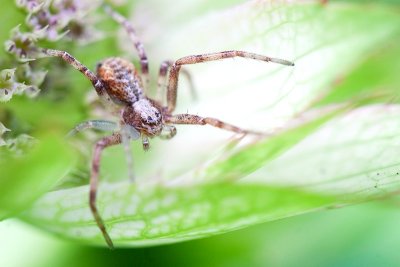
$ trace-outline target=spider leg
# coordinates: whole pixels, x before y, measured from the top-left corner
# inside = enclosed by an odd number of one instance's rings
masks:
[[[247,52],[243,51],[231,50],[233,51],[227,51],[205,54],[187,56],[179,59],[173,63],[170,69],[169,76],[167,91],[167,100],[168,112],[171,113],[175,109],[177,96],[177,89],[180,70],[182,65],[195,64],[204,62],[213,61],[219,60],[227,58],[240,57],[257,60],[276,63],[289,66],[294,66],[294,63],[286,60],[274,58],[269,57],[257,54]]]
[[[94,129],[104,131],[114,131],[118,129],[118,127],[117,123],[109,121],[103,120],[89,120],[76,125],[67,135],[67,137],[71,137],[78,133],[83,131],[87,129]]]
[[[92,171],[90,179],[90,186],[89,203],[91,211],[99,228],[101,231],[106,242],[110,248],[113,248],[113,243],[107,231],[103,221],[98,211],[96,204],[96,200],[98,184],[99,169],[100,165],[101,154],[104,149],[109,146],[116,145],[121,143],[121,134],[113,134],[113,135],[105,137],[98,141],[95,146],[92,162]]]
[[[128,174],[132,183],[134,179],[133,165],[133,161],[131,152],[130,147],[130,140],[135,140],[140,137],[140,133],[136,129],[129,125],[124,124],[120,128],[121,137],[121,141],[123,145],[126,156],[127,163],[128,169]],[[89,129],[95,129],[103,131],[109,131],[113,132],[118,130],[118,124],[114,122],[103,120],[90,120],[81,123],[76,126],[67,134],[67,138],[71,137],[82,131]]]
[[[140,137],[140,133],[133,127],[129,125],[125,124],[124,123],[121,127],[121,139],[122,143],[125,153],[128,169],[128,175],[132,183],[134,181],[133,160],[132,153],[130,145],[130,141],[138,139]]]
[[[67,52],[58,50],[48,49],[43,48],[39,50],[41,52],[48,56],[55,57],[59,57],[79,71],[86,77],[90,80],[97,93],[101,98],[105,100],[110,101],[109,97],[106,91],[104,84],[97,77],[97,76],[84,65]]]
[[[140,60],[142,74],[144,77],[144,86],[145,90],[148,89],[149,79],[149,72],[148,61],[144,46],[138,37],[134,28],[130,22],[123,16],[117,12],[115,11],[110,7],[106,5],[104,8],[105,12],[112,17],[115,21],[123,26],[128,34],[129,38],[133,42],[136,49],[138,53]]]
[[[159,99],[163,104],[165,100],[164,98],[167,84],[167,75],[170,68],[173,64],[174,62],[170,60],[166,60],[161,63],[159,71],[158,84],[157,95],[157,99]],[[196,89],[193,82],[192,76],[188,70],[182,67],[181,72],[186,78],[189,83],[190,92],[194,101],[198,99],[198,95],[196,91]]]
[[[259,132],[246,130],[228,123],[222,121],[215,118],[205,117],[201,117],[197,115],[185,114],[179,114],[171,116],[165,118],[166,123],[179,124],[205,125],[207,124],[218,128],[237,133],[243,134],[247,134],[264,135],[264,134]]]

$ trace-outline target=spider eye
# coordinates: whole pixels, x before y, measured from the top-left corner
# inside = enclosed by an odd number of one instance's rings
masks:
[[[148,121],[152,121],[152,120],[151,116],[148,116],[147,119]]]

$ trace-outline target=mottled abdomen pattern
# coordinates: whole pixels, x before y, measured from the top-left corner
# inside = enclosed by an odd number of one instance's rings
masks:
[[[137,101],[143,97],[142,82],[136,71],[134,65],[130,62],[124,59],[120,58],[108,58],[100,62],[97,66],[97,76],[102,80],[106,87],[107,92],[115,103],[133,103]]]

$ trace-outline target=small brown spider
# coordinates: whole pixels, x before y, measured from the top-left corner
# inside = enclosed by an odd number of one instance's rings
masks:
[[[141,137],[144,150],[149,149],[149,138],[157,137],[169,139],[176,135],[176,129],[172,124],[180,124],[209,125],[237,133],[244,134],[255,134],[256,132],[245,130],[217,119],[188,114],[172,114],[176,105],[178,80],[182,65],[199,63],[229,58],[240,57],[293,66],[295,64],[289,61],[237,50],[187,56],[174,61],[165,61],[160,65],[158,90],[162,89],[165,84],[168,73],[167,96],[167,106],[163,105],[161,101],[155,100],[145,96],[149,78],[148,61],[143,45],[138,38],[132,25],[123,16],[106,6],[105,11],[117,22],[125,28],[139,55],[141,67],[141,74],[140,76],[132,63],[122,58],[108,58],[97,64],[97,74],[94,73],[67,52],[49,49],[40,49],[46,56],[59,57],[79,71],[89,79],[100,98],[108,103],[116,104],[119,108],[120,120],[119,124],[110,121],[100,120],[92,120],[81,123],[72,130],[71,135],[89,128],[113,132],[111,136],[104,137],[96,143],[92,160],[92,169],[90,179],[90,189],[89,202],[91,211],[109,247],[113,249],[113,243],[107,231],[96,205],[96,199],[101,153],[107,147],[123,143],[126,148],[130,141]],[[131,160],[128,155],[128,166]],[[130,176],[133,177],[130,168]]]

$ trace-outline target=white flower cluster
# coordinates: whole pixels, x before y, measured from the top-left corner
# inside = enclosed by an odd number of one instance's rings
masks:
[[[4,42],[5,50],[13,56],[17,62],[18,66],[14,69],[8,69],[3,72],[0,83],[0,101],[7,101],[11,99],[14,94],[21,94],[24,92],[29,96],[35,95],[44,79],[46,72],[42,70],[33,70],[32,66],[29,62],[41,56],[37,48],[37,42],[42,41],[55,42],[60,40],[63,36],[66,41],[73,41],[79,44],[91,42],[100,38],[102,34],[94,28],[95,21],[93,20],[93,16],[87,16],[87,14],[100,6],[100,1],[80,0],[16,0],[16,5],[27,13],[24,27],[19,25],[12,29],[9,40]],[[28,29],[28,31],[22,31],[21,28]],[[20,75],[13,75],[17,73]]]

